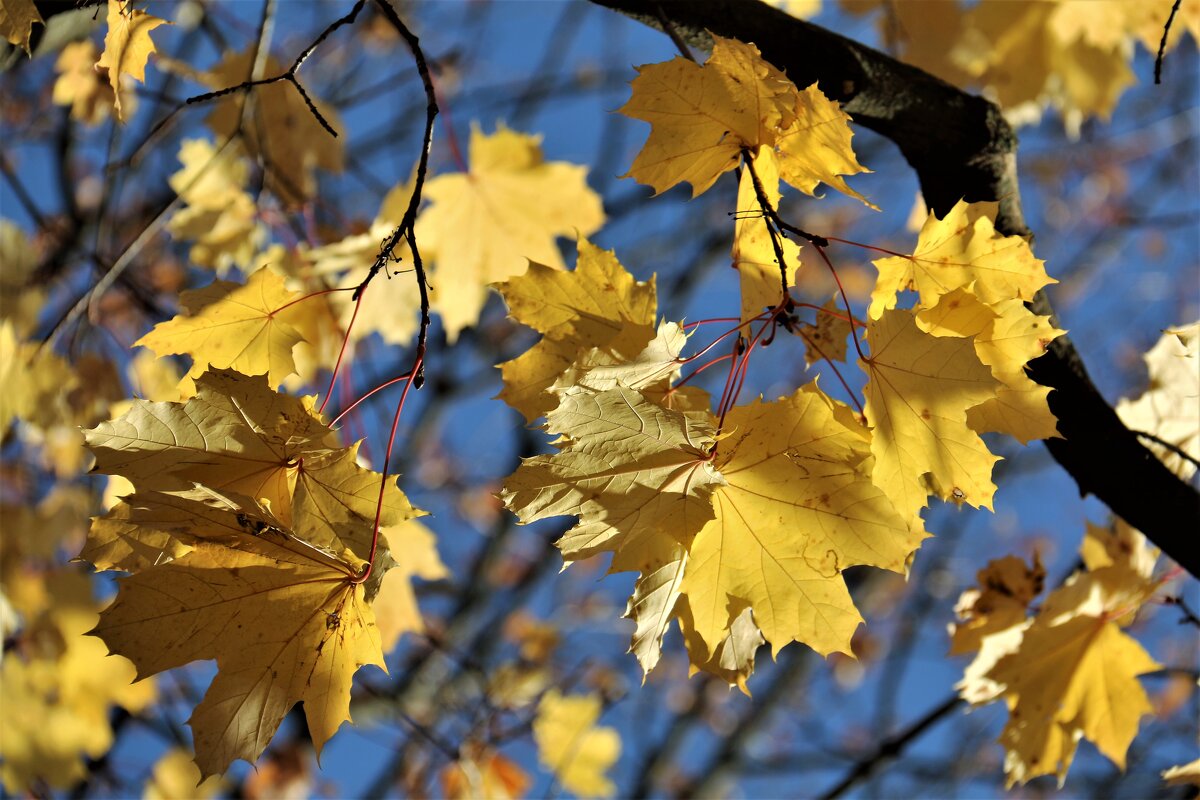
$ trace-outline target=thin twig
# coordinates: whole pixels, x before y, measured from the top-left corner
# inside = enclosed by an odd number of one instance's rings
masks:
[[[1170,30],[1176,15],[1181,5],[1182,0],[1175,0],[1167,20],[1164,26],[1162,38],[1158,50],[1155,62],[1154,75],[1154,83],[1159,86],[1162,82],[1161,75]]]
[[[873,753],[857,763],[841,781],[821,796],[821,800],[832,800],[841,796],[875,771],[880,765],[901,755],[906,747],[939,721],[957,709],[964,701],[956,695],[952,695],[912,724],[908,728],[881,742]]]
[[[1130,429],[1132,433],[1139,437],[1150,441],[1165,448],[1196,466],[1200,469],[1200,459],[1188,453],[1178,446],[1163,439],[1151,433],[1139,430]]]

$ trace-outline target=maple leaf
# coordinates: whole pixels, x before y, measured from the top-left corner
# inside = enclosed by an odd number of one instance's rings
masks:
[[[934,307],[920,310],[916,316],[918,327],[935,336],[950,336],[973,339],[978,358],[991,368],[993,376],[1003,384],[994,397],[967,410],[967,425],[978,433],[995,432],[1007,433],[1025,444],[1032,440],[1058,437],[1057,420],[1049,410],[1047,399],[1050,389],[1035,383],[1025,374],[1025,364],[1043,354],[1051,341],[1066,332],[1053,327],[1049,317],[1034,315],[1020,299],[999,301],[988,307],[967,288],[958,288],[942,296]]]
[[[688,557],[687,549],[672,537],[660,536],[648,541],[642,554],[641,573],[629,598],[624,616],[634,621],[635,629],[632,635],[629,651],[635,655],[643,670],[643,679],[657,664],[660,658],[662,641],[675,614]]]
[[[143,800],[211,800],[224,792],[227,788],[224,779],[213,775],[202,781],[200,773],[188,751],[178,746],[167,751],[153,766],[151,776],[144,789]]]
[[[55,63],[55,69],[58,74],[53,89],[52,100],[57,105],[70,106],[72,118],[89,125],[96,125],[107,117],[114,102],[113,90],[95,69],[98,54],[96,45],[90,39],[66,44]],[[129,109],[136,103],[136,96],[128,93],[123,101]]]
[[[1186,764],[1174,766],[1162,772],[1161,776],[1168,786],[1190,785],[1195,786],[1200,786],[1200,758]]]
[[[871,355],[860,362],[870,378],[865,389],[865,415],[874,432],[870,448],[877,460],[872,480],[886,492],[901,513],[913,519],[926,504],[927,487],[943,499],[991,509],[995,486],[990,479],[992,467],[998,460],[966,422],[967,409],[994,397],[1000,385],[976,354],[972,340],[935,337],[921,331],[910,311],[890,310],[868,325]],[[923,483],[922,476],[929,475],[930,486]]]
[[[707,498],[722,479],[712,468],[707,454],[714,441],[712,428],[649,401],[636,390],[621,387],[598,393],[579,391],[565,395],[558,407],[547,415],[547,431],[564,434],[558,454],[528,458],[505,483],[500,497],[524,524],[553,516],[578,515],[581,521],[559,540],[558,545],[568,562],[606,551],[614,552],[613,571],[640,569],[643,547],[659,535],[671,537],[685,545],[713,513]]]
[[[806,365],[811,368],[813,364],[824,359],[832,361],[844,361],[847,353],[847,340],[851,333],[851,324],[845,317],[846,312],[838,303],[838,295],[834,294],[822,307],[822,311],[816,313],[815,323],[802,323],[795,332],[804,340]]]
[[[236,757],[254,762],[269,742],[282,719],[296,702],[302,701],[317,753],[348,716],[349,696],[352,675],[366,663],[384,668],[379,635],[362,584],[355,582],[365,563],[347,550],[329,552],[300,539],[247,498],[236,508],[216,508],[193,497],[179,496],[179,502],[193,504],[196,514],[193,549],[180,557],[119,580],[118,596],[93,631],[112,651],[129,657],[143,677],[199,660],[216,659],[218,673],[189,721],[194,733],[196,762],[204,776],[222,773]]]
[[[1195,412],[1200,401],[1200,321],[1190,325],[1166,330],[1158,341],[1144,357],[1150,377],[1147,389],[1136,399],[1122,399],[1116,406],[1117,414],[1130,429],[1151,434],[1177,447],[1194,458],[1200,458],[1200,419]],[[1144,442],[1179,478],[1189,481],[1196,471],[1195,463],[1154,442]]]
[[[1136,676],[1161,668],[1121,627],[1131,623],[1138,609],[1155,593],[1161,583],[1151,577],[1157,553],[1147,548],[1143,536],[1121,524],[1111,534],[1091,525],[1082,550],[1088,569],[1075,574],[1048,596],[1033,619],[1014,621],[1015,614],[1002,612],[1014,625],[983,635],[980,652],[959,685],[962,695],[976,705],[1004,697],[1011,712],[1000,739],[1006,750],[1005,771],[1009,787],[1044,774],[1058,774],[1060,787],[1070,767],[1079,738],[1086,737],[1122,770],[1127,749],[1136,733],[1139,718],[1153,709]],[[1017,599],[1030,597],[1036,586],[1016,574],[1019,570],[1009,570],[1006,584],[1018,591]]]
[[[49,428],[63,416],[61,400],[65,394],[77,385],[78,379],[68,363],[50,350],[35,343],[22,341],[18,336],[12,321],[4,321],[0,326],[0,380],[8,389],[0,394],[0,428],[7,429],[14,417],[41,428]]]
[[[955,609],[958,620],[951,628],[951,656],[977,651],[985,637],[1024,623],[1029,605],[1044,587],[1045,571],[1036,552],[1032,564],[1027,567],[1024,560],[1015,556],[1008,556],[990,561],[987,566],[977,572],[978,589],[969,589],[961,595]]]
[[[756,46],[713,35],[713,53],[703,67],[681,57],[665,63],[638,66],[630,100],[619,111],[625,115],[651,123],[651,133],[627,175],[662,192],[681,182],[692,183],[694,197],[709,189],[721,174],[736,168],[744,148],[755,152],[757,168],[780,176],[794,188],[811,195],[821,181],[857,199],[867,202],[839,176],[863,172],[850,147],[849,117],[813,85],[801,92],[783,73],[762,59]]]
[[[794,118],[795,86],[785,75],[762,59],[756,46],[714,35],[712,54],[703,67],[679,56],[668,62],[637,67],[638,76],[633,80],[631,98],[618,112],[651,123],[651,133],[632,165],[629,175],[660,193],[683,181],[692,183],[694,198],[708,189],[721,174],[735,168],[742,148],[774,143],[771,132]]]
[[[30,41],[34,24],[46,25],[33,0],[6,0],[0,7],[0,33],[10,44],[20,47],[30,54]]]
[[[431,264],[430,277],[433,287],[432,307],[440,313],[450,342],[454,342],[462,329],[475,323],[486,299],[488,285],[515,276],[531,261],[561,270],[564,266],[555,241],[556,236],[589,235],[602,225],[605,218],[599,196],[586,185],[586,168],[564,162],[544,162],[539,137],[520,133],[500,126],[494,134],[487,136],[477,127],[472,128],[468,158],[470,172],[443,174],[425,183],[424,196],[430,203],[417,220],[416,233],[424,257]]]
[[[737,686],[746,696],[750,696],[747,682],[755,667],[756,652],[765,642],[763,634],[754,623],[752,609],[744,607],[731,624],[727,635],[710,654],[708,646],[702,637],[695,631],[687,599],[683,599],[678,608],[680,626],[689,656],[689,677],[701,671],[725,680],[730,686]]]
[[[745,607],[753,609],[754,621],[776,653],[791,641],[801,641],[823,654],[850,651],[850,636],[861,621],[840,574],[850,565],[870,565],[903,572],[907,558],[926,535],[920,528],[911,528],[886,495],[870,481],[870,449],[861,431],[847,425],[832,403],[812,384],[772,403],[758,401],[731,409],[724,424],[729,437],[720,441],[714,465],[725,482],[711,493],[716,516],[694,537],[682,585],[696,631],[713,654]]]
[[[386,543],[389,551],[403,555],[399,562],[384,574],[378,593],[372,603],[384,653],[390,652],[405,632],[423,632],[425,627],[417,605],[417,599],[412,587],[412,578],[417,577],[426,580],[436,580],[449,577],[450,573],[439,557],[434,533],[417,520],[410,520],[382,529],[380,533]]]
[[[249,156],[268,166],[265,177],[266,186],[288,207],[296,206],[312,198],[317,190],[316,169],[340,173],[344,164],[343,137],[334,137],[317,121],[299,91],[286,80],[231,93],[216,100],[206,123],[221,141],[241,135]],[[208,72],[198,77],[215,91],[237,86],[248,80],[274,77],[286,71],[274,57],[267,57],[262,64],[262,74],[254,74],[257,50],[253,47],[244,52],[228,55]],[[343,128],[337,112],[309,91],[313,104],[335,130]],[[257,110],[252,120],[244,118],[247,97],[252,91]]]
[[[149,33],[158,26],[170,23],[139,10],[120,0],[108,0],[107,15],[108,30],[104,42],[105,48],[96,66],[108,70],[109,79],[114,95],[114,106],[119,121],[125,121],[127,115],[123,109],[120,87],[120,75],[128,75],[140,82],[145,82],[145,67],[150,55],[155,52],[155,45]]]
[[[498,396],[531,421],[553,409],[560,399],[549,389],[580,355],[599,348],[618,360],[638,354],[655,335],[656,291],[654,281],[636,282],[611,251],[603,251],[581,237],[578,243],[578,258],[575,270],[568,272],[531,262],[525,273],[495,284],[509,308],[510,317],[544,334],[541,340],[522,355],[500,366],[505,387]]]
[[[616,793],[616,786],[604,774],[618,758],[621,750],[621,738],[614,728],[595,726],[602,710],[601,698],[596,695],[564,696],[553,688],[543,696],[532,726],[540,763],[553,774],[565,789],[583,797],[608,797]]]
[[[988,305],[1016,298],[1029,302],[1038,290],[1057,281],[1047,275],[1042,261],[1034,257],[1026,240],[1016,236],[1002,236],[996,232],[993,222],[998,207],[996,203],[967,203],[961,200],[940,220],[931,212],[922,228],[912,256],[895,256],[873,262],[879,272],[879,278],[872,293],[868,316],[877,320],[886,309],[894,309],[899,291],[912,290],[918,291],[921,305],[928,307],[936,305],[939,297],[956,289],[970,287],[979,300]]]
[[[175,238],[194,242],[188,256],[194,263],[214,269],[222,275],[234,265],[244,270],[251,265],[265,237],[265,232],[257,220],[257,208],[253,198],[244,189],[248,180],[248,167],[238,146],[228,143],[218,149],[205,139],[186,139],[181,143],[179,157],[183,168],[169,177],[169,183],[186,205],[168,220],[167,228]]]
[[[57,789],[68,789],[87,776],[85,757],[99,758],[109,751],[114,738],[109,719],[111,706],[118,705],[136,714],[154,702],[157,690],[152,680],[132,684],[134,669],[126,659],[106,657],[103,644],[82,634],[96,621],[86,575],[58,573],[49,586],[57,606],[35,620],[25,636],[37,636],[43,644],[31,655],[15,649],[6,654],[0,669],[0,693],[5,699],[5,723],[0,729],[0,779],[8,792],[25,793],[38,783]],[[64,594],[83,595],[78,605],[65,602]]]
[[[278,394],[268,387],[265,376],[245,376],[229,370],[211,370],[196,380],[196,395],[185,403],[135,401],[122,417],[85,432],[87,445],[96,457],[95,472],[125,475],[140,489],[187,489],[193,483],[244,494],[258,500],[265,499],[276,511],[290,507],[289,470],[296,468],[299,457],[330,452],[335,448],[330,430],[312,410],[312,402]]]
[[[0,323],[11,323],[14,333],[20,337],[32,336],[45,300],[46,290],[39,285],[35,273],[42,256],[36,241],[31,241],[22,228],[11,220],[0,218],[0,261],[5,265],[0,274]]]
[[[771,240],[771,230],[760,207],[752,175],[749,169],[744,169],[740,177],[735,219],[734,240],[731,256],[734,267],[739,271],[741,295],[741,321],[746,322],[759,316],[764,309],[777,307],[784,299],[785,290],[781,270]],[[778,209],[780,200],[778,164],[768,147],[759,147],[754,159],[755,169],[765,196],[772,208]],[[799,245],[790,240],[780,238],[780,244],[786,267],[794,269],[788,276],[788,284],[794,282],[792,277],[799,268]]]
[[[271,385],[276,386],[296,370],[291,348],[303,339],[291,320],[297,312],[287,313],[282,309],[298,297],[286,289],[282,278],[268,269],[261,268],[249,276],[245,285],[217,280],[203,288],[181,293],[180,304],[186,313],[158,324],[134,345],[147,347],[158,355],[185,354],[192,357],[193,364],[188,376],[196,379],[211,367],[221,369],[230,368],[247,375],[266,374]]]

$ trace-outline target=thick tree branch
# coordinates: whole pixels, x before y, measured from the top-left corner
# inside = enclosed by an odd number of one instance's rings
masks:
[[[1000,202],[996,227],[1002,234],[1032,236],[1023,217],[1016,168],[1017,138],[995,105],[866,46],[794,18],[757,0],[592,0],[661,30],[663,16],[683,39],[702,47],[712,46],[708,32],[755,43],[768,61],[780,68],[801,88],[816,82],[827,96],[840,102],[857,123],[895,142],[917,175],[928,207],[941,216],[959,200]],[[1055,390],[1048,398],[1063,437],[1044,442],[1053,456],[1075,480],[1082,494],[1092,493],[1192,574],[1200,577],[1200,548],[1188,531],[1200,514],[1200,493],[1169,471],[1122,423],[1094,386],[1073,344],[1066,335],[1054,341],[1046,354],[1028,365],[1032,379]],[[1048,298],[1041,292],[1031,305],[1035,313],[1054,316]]]

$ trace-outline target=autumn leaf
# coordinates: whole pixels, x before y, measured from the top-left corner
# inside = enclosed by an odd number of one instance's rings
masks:
[[[539,137],[515,132],[502,126],[490,136],[473,126],[468,154],[469,172],[438,175],[424,185],[424,196],[430,205],[418,217],[416,233],[424,257],[431,264],[432,305],[441,315],[449,341],[454,342],[462,329],[475,323],[486,299],[488,285],[518,275],[530,261],[560,270],[564,266],[555,241],[558,236],[590,235],[602,225],[605,218],[600,199],[586,184],[586,168],[563,162],[544,162]]]
[[[861,432],[853,429],[835,414],[834,404],[811,385],[769,404],[759,400],[729,411],[714,465],[725,482],[712,493],[715,516],[694,538],[683,582],[695,630],[713,654],[745,607],[752,608],[754,621],[775,653],[791,641],[801,641],[823,654],[850,651],[850,637],[861,621],[840,574],[850,565],[869,565],[904,572],[906,560],[927,534],[909,526],[884,493],[870,482],[870,449]]]
[[[32,342],[21,341],[11,321],[0,322],[0,380],[7,389],[0,393],[0,428],[7,429],[14,418],[42,428],[52,427],[63,415],[62,397],[77,385],[78,379],[68,363],[49,349]]]
[[[616,762],[621,750],[621,740],[615,728],[595,726],[602,709],[600,697],[596,695],[564,696],[553,688],[543,696],[533,723],[533,736],[538,748],[539,761],[566,790],[583,797],[607,797],[615,794],[617,788],[605,773]]]
[[[286,289],[282,278],[266,268],[261,268],[249,276],[245,285],[218,280],[203,288],[182,293],[179,302],[186,313],[159,324],[134,344],[148,348],[160,356],[183,354],[191,356],[194,362],[188,376],[196,379],[210,368],[233,369],[247,375],[266,374],[271,386],[277,386],[296,369],[291,349],[303,339],[283,308],[299,298]]]
[[[544,338],[519,357],[500,365],[505,387],[498,396],[531,421],[553,409],[560,400],[550,389],[581,353],[602,350],[617,362],[639,353],[655,335],[656,295],[654,280],[639,283],[624,268],[611,251],[603,251],[581,237],[578,243],[579,255],[575,269],[569,272],[531,262],[525,273],[495,284],[509,308],[510,317],[541,332]]]
[[[994,620],[1014,623],[1003,630],[997,623],[981,633],[980,652],[958,686],[963,696],[976,705],[1004,697],[1011,713],[1000,739],[1006,750],[1005,771],[1009,787],[1045,774],[1056,774],[1062,786],[1080,738],[1086,738],[1122,770],[1126,752],[1135,735],[1140,717],[1153,709],[1136,676],[1161,668],[1123,629],[1161,584],[1151,576],[1157,553],[1148,548],[1142,536],[1121,523],[1110,533],[1091,525],[1082,550],[1088,570],[1076,573],[1047,597],[1031,620],[1018,619],[1013,602],[1028,602],[1040,584],[1040,574],[1021,574],[1020,563],[996,562],[979,576],[995,585],[991,595],[998,600],[1011,590]]]
[[[142,800],[211,800],[226,790],[225,781],[214,775],[202,781],[200,773],[188,751],[177,747],[168,751],[154,764],[150,778],[145,787]]]
[[[32,0],[5,0],[0,6],[0,33],[10,44],[20,47],[30,54],[30,41],[34,24],[46,25],[44,21]]]
[[[239,549],[218,541],[200,540],[182,557],[120,579],[117,599],[103,614],[94,632],[114,652],[128,656],[143,677],[199,660],[216,659],[219,672],[189,721],[194,733],[197,764],[204,776],[221,773],[238,757],[254,763],[291,707],[301,700],[317,752],[347,719],[352,675],[366,663],[384,668],[378,631],[362,585],[354,582],[364,563],[344,549],[341,554],[327,553],[268,523],[261,514],[226,509],[224,527],[242,529]]]
[[[870,448],[876,459],[873,482],[886,492],[901,513],[915,520],[931,491],[943,499],[991,509],[995,486],[990,479],[993,464],[999,460],[967,425],[967,410],[993,397],[1000,385],[976,354],[972,340],[935,337],[921,331],[910,311],[890,310],[868,326],[871,354],[860,363],[868,374],[865,415],[874,432]]]
[[[193,242],[188,257],[196,264],[214,269],[222,275],[235,265],[244,270],[251,266],[265,238],[265,231],[258,222],[256,204],[245,188],[249,174],[248,166],[237,143],[226,143],[219,148],[204,139],[186,139],[180,144],[179,159],[183,168],[170,176],[169,183],[185,205],[173,214],[166,227],[174,238]]]
[[[948,336],[973,339],[978,358],[991,368],[993,376],[1002,383],[995,397],[969,409],[967,413],[968,426],[977,433],[1000,432],[1013,436],[1024,444],[1032,440],[1058,437],[1057,420],[1049,409],[1047,399],[1050,389],[1033,382],[1025,372],[1025,365],[1045,352],[1051,341],[1066,332],[1054,327],[1049,317],[1035,315],[1018,299],[1000,301],[988,306],[978,299],[969,288],[958,288],[942,296],[934,307],[919,310],[916,316],[918,328],[935,336]]]
[[[989,306],[1011,299],[1030,301],[1038,290],[1057,281],[1047,275],[1042,261],[1034,257],[1028,243],[1018,236],[1004,236],[995,231],[994,221],[997,203],[967,203],[961,200],[941,220],[931,212],[920,232],[917,246],[911,256],[895,256],[874,261],[880,277],[872,293],[869,314],[872,319],[879,319],[883,312],[896,306],[898,292],[908,290],[918,291],[921,305],[928,308],[936,305],[940,297],[956,289],[970,287],[979,300]]]
[[[457,761],[446,766],[441,773],[443,796],[451,800],[517,800],[527,796],[532,785],[532,779],[517,763],[492,749],[480,746],[466,746]]]
[[[1123,398],[1116,406],[1117,414],[1130,429],[1153,435],[1195,458],[1200,458],[1200,417],[1195,413],[1200,401],[1200,321],[1189,325],[1164,331],[1162,337],[1144,357],[1150,377],[1147,389],[1136,399]],[[1154,442],[1143,443],[1183,480],[1190,480],[1197,470],[1194,462]]]
[[[196,380],[197,394],[185,403],[136,401],[122,417],[85,432],[87,444],[96,458],[95,472],[125,475],[140,489],[190,488],[192,482],[244,494],[257,500],[264,499],[276,510],[290,507],[289,470],[293,470],[301,456],[328,453],[336,448],[329,429],[314,412],[311,401],[294,398],[271,391],[264,376],[247,377],[229,370],[211,370]]]
[[[149,33],[158,26],[169,23],[119,0],[108,0],[107,22],[108,28],[104,43],[105,47],[96,66],[107,69],[114,96],[114,106],[119,120],[123,122],[128,117],[122,106],[122,94],[120,90],[120,75],[128,75],[140,82],[145,82],[145,67],[150,55],[155,52],[156,47]]]
[[[1161,776],[1168,786],[1200,786],[1200,758],[1186,764],[1174,766],[1162,772]]]
[[[624,616],[636,623],[629,650],[635,655],[643,671],[643,679],[657,664],[660,658],[663,638],[676,614],[676,607],[682,593],[681,587],[688,556],[688,549],[670,536],[660,536],[647,541],[640,570],[641,574],[628,601]]]
[[[712,55],[702,67],[680,56],[666,63],[638,66],[630,100],[619,111],[624,115],[651,123],[650,136],[632,164],[629,175],[660,193],[683,181],[692,184],[694,198],[708,189],[721,174],[735,168],[742,148],[774,144],[773,131],[794,118],[795,86],[785,75],[762,59],[756,46],[714,35]]]
[[[1045,570],[1036,552],[1031,564],[1027,566],[1024,560],[1014,555],[988,561],[987,566],[977,572],[978,589],[969,589],[961,595],[955,609],[958,620],[951,628],[951,656],[978,651],[982,641],[986,637],[1024,623],[1030,603],[1044,588]]]
[[[660,193],[683,181],[693,184],[693,198],[708,190],[721,174],[736,168],[744,148],[754,153],[756,168],[768,174],[776,174],[799,191],[812,195],[820,182],[867,203],[840,177],[866,171],[857,162],[850,145],[849,117],[814,84],[801,92],[783,73],[762,59],[756,46],[714,35],[712,55],[702,67],[680,56],[667,63],[642,65],[633,81],[631,98],[619,111],[625,115],[651,123],[651,133],[627,174]]]
[[[412,584],[413,577],[431,581],[450,577],[450,573],[438,554],[435,534],[419,521],[412,519],[381,529],[388,551],[400,555],[399,562],[384,574],[378,593],[372,603],[381,639],[382,650],[385,654],[391,651],[405,632],[424,632],[425,626],[417,605],[417,599]]]
[[[635,390],[620,387],[601,393],[579,391],[564,396],[560,405],[547,416],[547,431],[564,435],[558,454],[528,458],[506,482],[500,496],[508,508],[518,515],[522,524],[560,515],[579,515],[580,521],[557,542],[568,562],[606,551],[614,552],[613,571],[640,569],[644,546],[661,535],[673,538],[686,546],[712,513],[707,497],[722,480],[709,463],[708,452],[713,443],[713,428],[650,402]]]
[[[133,684],[134,671],[127,659],[107,657],[100,641],[82,635],[97,620],[89,598],[81,606],[64,603],[61,579],[51,585],[57,606],[32,623],[37,633],[27,630],[25,636],[36,636],[44,643],[37,649],[44,651],[47,643],[56,642],[48,652],[9,651],[0,665],[0,693],[5,699],[5,724],[0,727],[0,779],[9,792],[26,793],[38,784],[66,790],[87,776],[86,758],[101,758],[112,746],[114,735],[108,718],[113,704],[137,714],[156,700],[156,690],[153,680]],[[75,584],[82,576],[60,576]]]
[[[98,53],[95,43],[89,40],[65,44],[55,64],[55,69],[58,74],[53,89],[52,99],[56,105],[70,106],[72,118],[89,125],[96,125],[107,117],[115,100],[112,88],[95,69]],[[136,96],[127,92],[123,100],[129,111],[136,102]]]
[[[737,686],[744,695],[750,696],[747,681],[754,671],[757,649],[766,643],[762,633],[754,623],[752,609],[744,607],[731,624],[728,634],[711,653],[706,642],[695,631],[686,597],[680,604],[678,610],[680,625],[689,656],[689,677],[703,671],[723,680],[731,686]]]
[[[339,173],[344,166],[343,137],[333,137],[317,120],[295,86],[285,80],[228,94],[216,100],[206,122],[220,141],[240,136],[249,156],[268,166],[265,177],[266,185],[287,207],[297,206],[313,197],[317,190],[316,169]],[[269,78],[285,73],[285,69],[274,57],[263,59],[261,74],[253,74],[257,61],[255,48],[243,52],[227,54],[221,62],[199,78],[215,91],[239,85],[249,80]],[[313,104],[334,129],[340,131],[343,127],[336,110],[308,91]],[[245,110],[252,92],[257,113],[246,118]]]
[[[838,304],[838,295],[833,296],[817,311],[814,323],[802,323],[796,331],[805,343],[805,353],[806,365],[811,368],[813,364],[825,359],[832,361],[845,361],[847,352],[847,341],[851,334],[851,322],[846,319],[846,310]]]

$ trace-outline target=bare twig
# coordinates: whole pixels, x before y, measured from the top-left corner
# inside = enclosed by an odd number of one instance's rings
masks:
[[[1170,30],[1176,15],[1181,5],[1181,0],[1176,0],[1173,4],[1167,20],[1164,26],[1163,33],[1155,60],[1154,77],[1154,83],[1159,86],[1162,82],[1162,71],[1167,44]]]

